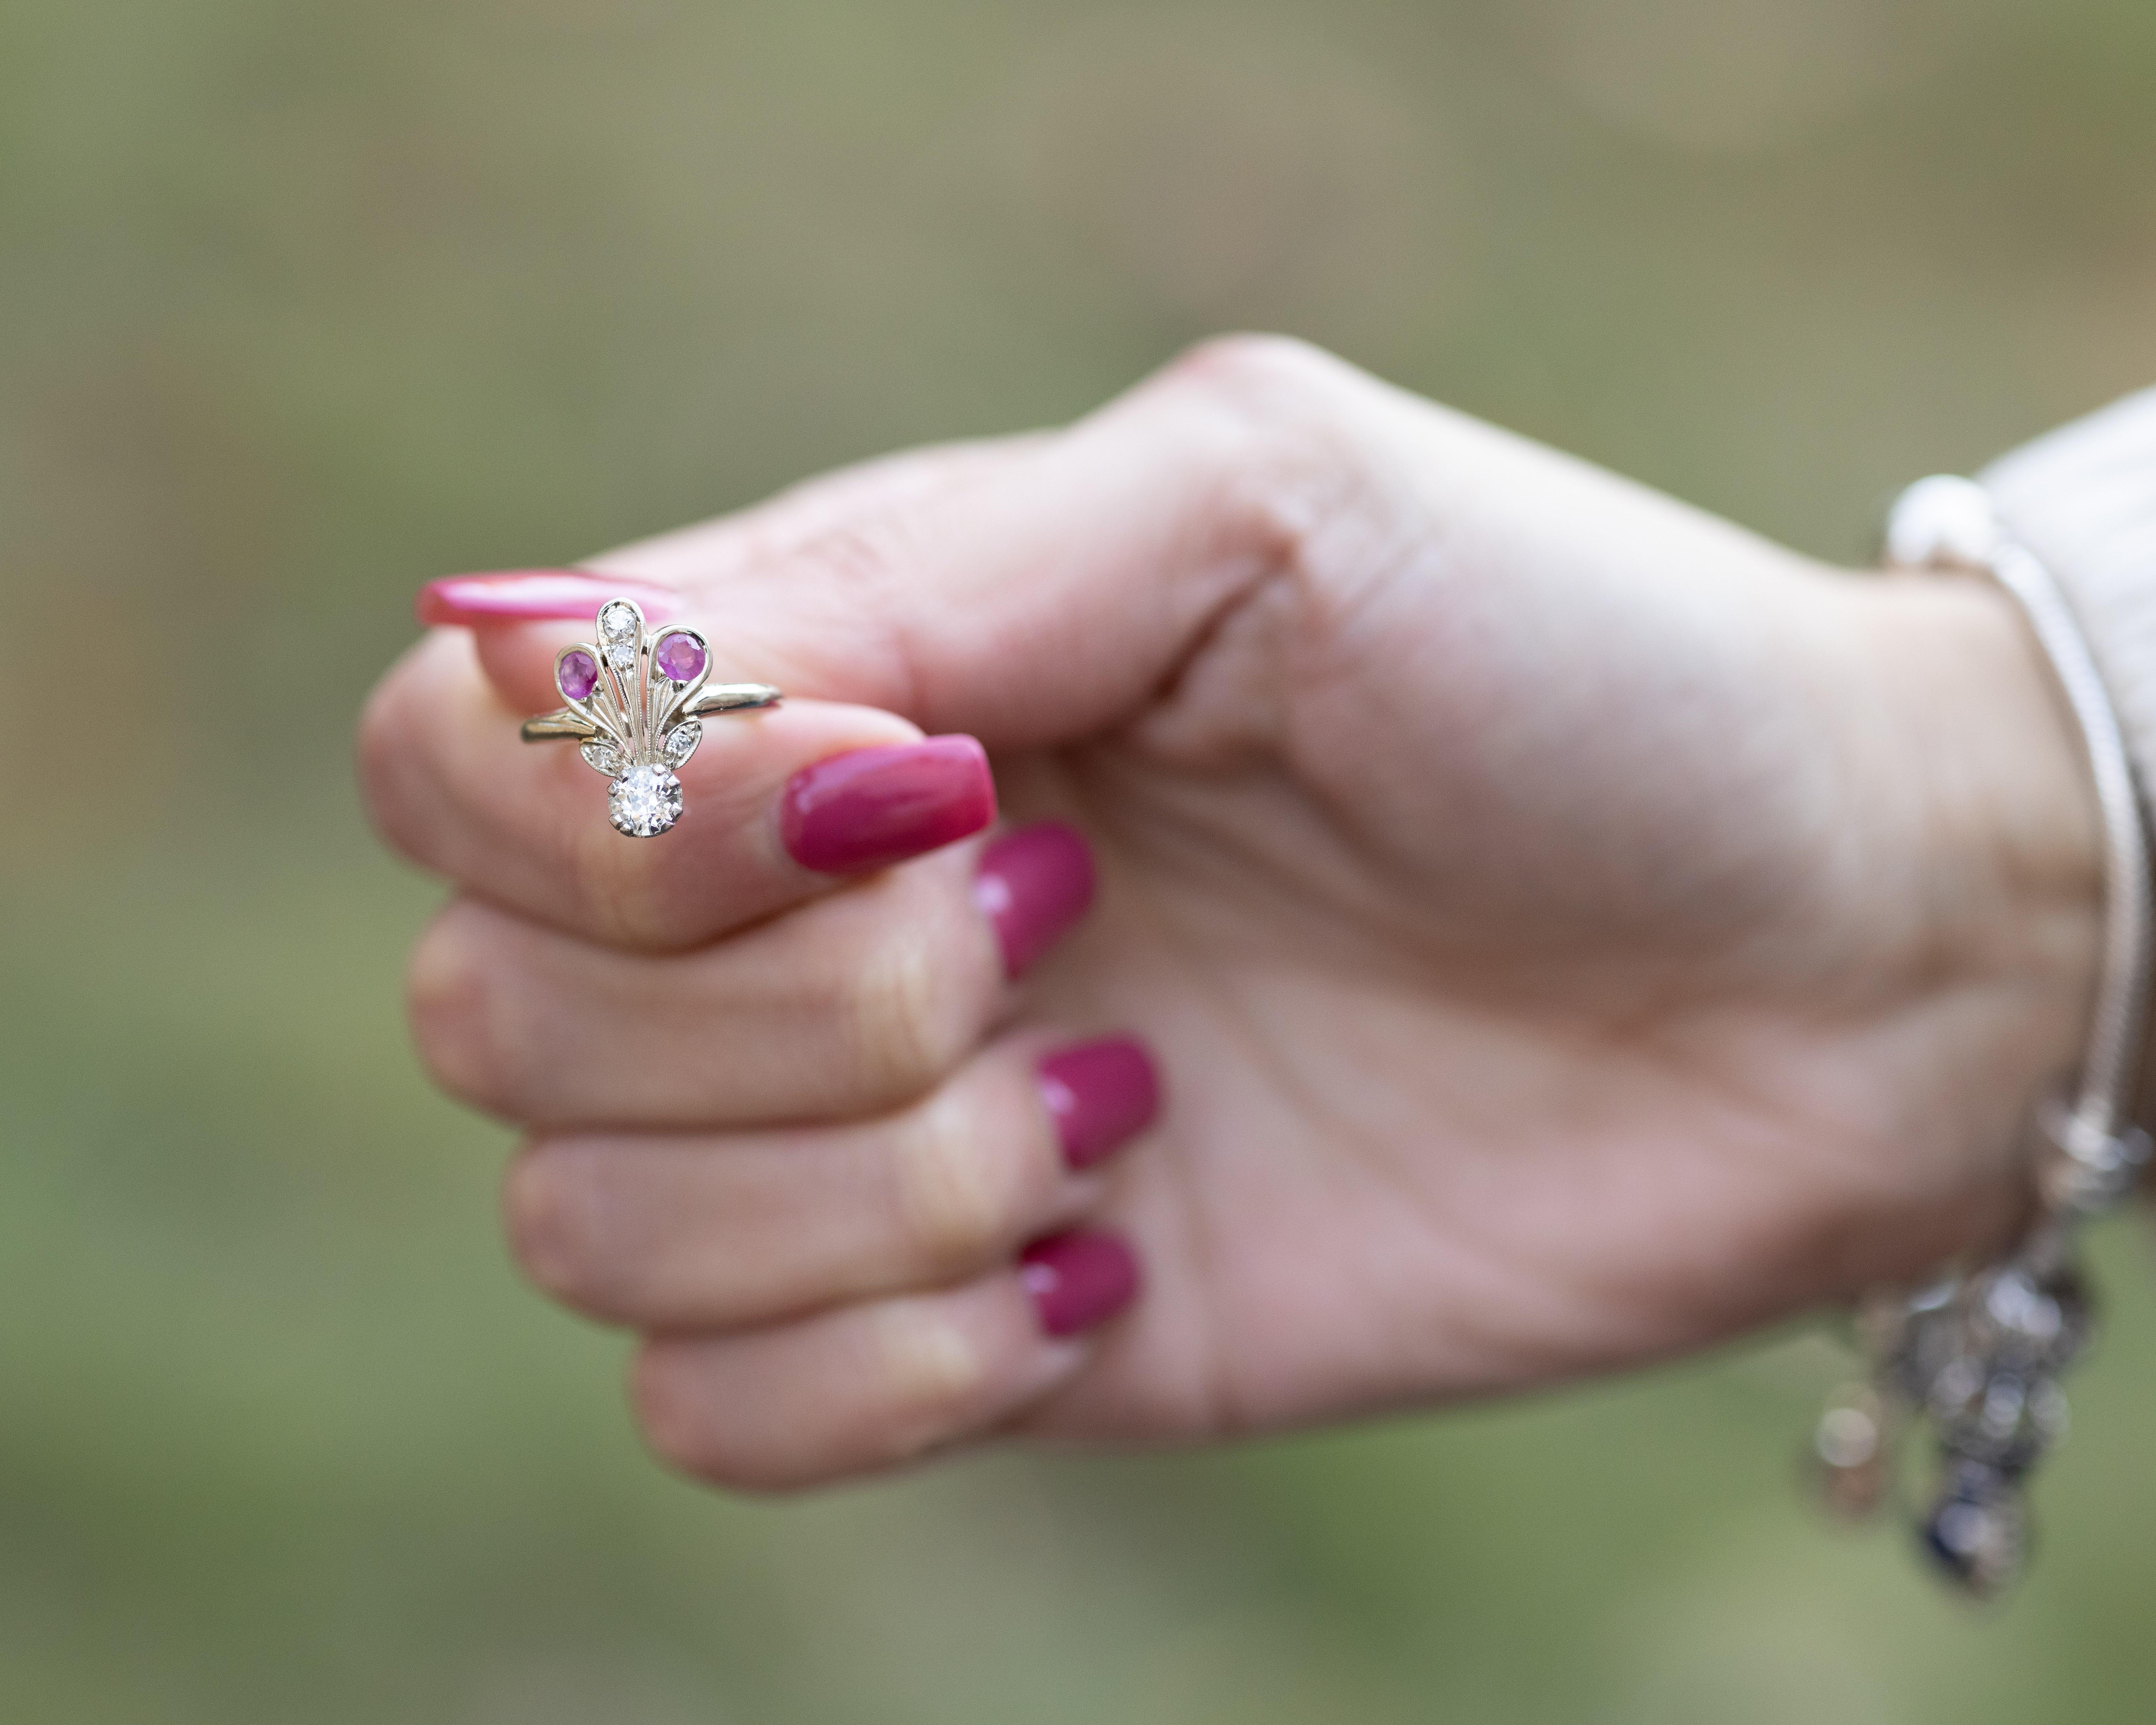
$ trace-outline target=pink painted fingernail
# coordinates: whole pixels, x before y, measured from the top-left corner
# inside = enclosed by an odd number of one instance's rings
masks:
[[[1065,1337],[1097,1325],[1127,1307],[1137,1296],[1141,1277],[1137,1256],[1119,1235],[1097,1230],[1076,1230],[1043,1239],[1025,1248],[1019,1258],[1019,1276],[1033,1301],[1040,1326],[1050,1337]]]
[[[1051,820],[1028,827],[998,839],[983,852],[975,879],[974,900],[997,933],[1007,975],[1015,978],[1029,969],[1055,942],[1082,918],[1095,896],[1096,876],[1090,846],[1075,828]]]
[[[997,813],[993,783],[984,748],[973,737],[953,734],[902,746],[860,749],[828,758],[796,773],[783,790],[780,813],[782,840],[789,855],[805,869],[829,873],[861,873],[927,852],[983,829]]]
[[[649,583],[573,569],[528,569],[449,576],[429,583],[420,589],[414,609],[423,624],[471,625],[542,619],[592,619],[604,600],[623,595],[636,600],[650,622],[671,621],[681,614],[680,595]]]
[[[1078,1171],[1100,1162],[1139,1133],[1153,1121],[1159,1109],[1160,1089],[1156,1066],[1143,1045],[1132,1037],[1116,1036],[1073,1045],[1050,1054],[1039,1063],[1035,1072],[1045,1103],[1053,1121],[1067,1166]]]

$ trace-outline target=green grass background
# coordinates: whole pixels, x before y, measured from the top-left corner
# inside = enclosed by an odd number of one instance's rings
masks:
[[[1987,454],[2156,375],[2156,10],[2123,0],[1279,0],[1210,8],[890,0],[0,0],[0,580],[10,716],[0,783],[0,1719],[578,1725],[1636,1722],[2143,1721],[2155,1705],[2156,1297],[2135,1227],[2103,1241],[2112,1327],[2076,1392],[2076,1433],[2042,1485],[2040,1567],[2009,1609],[1974,1615],[1935,1596],[1898,1539],[1823,1528],[1789,1489],[1832,1344],[1808,1329],[1640,1381],[1212,1455],[1001,1455],[783,1504],[731,1502],[665,1476],[638,1450],[618,1393],[624,1349],[519,1286],[495,1235],[492,1189],[507,1138],[429,1092],[398,1024],[399,956],[437,894],[378,854],[353,806],[347,735],[369,680],[410,638],[409,593],[439,572],[567,559],[891,445],[1063,419],[1216,328],[1290,328],[1411,386],[1584,453],[1823,555],[1860,559],[1897,483]]]

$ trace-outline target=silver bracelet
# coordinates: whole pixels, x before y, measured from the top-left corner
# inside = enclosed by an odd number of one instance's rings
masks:
[[[2150,1138],[2129,1120],[2140,1064],[2150,982],[2150,859],[2143,808],[2117,711],[2074,612],[2046,564],[2006,529],[1983,485],[1945,475],[1922,480],[1902,495],[1889,519],[1888,560],[1894,567],[1984,572],[2017,600],[2072,710],[2092,771],[2103,824],[2104,935],[2088,1049],[2071,1099],[2047,1099],[2032,1122],[2036,1216],[2017,1246],[1996,1263],[1952,1270],[1922,1289],[1876,1292],[1861,1304],[1858,1326],[1870,1363],[1867,1380],[1838,1392],[1821,1417],[1815,1440],[1829,1506],[1853,1517],[1875,1512],[1891,1494],[1893,1452],[1910,1425],[1928,1419],[1938,1452],[1938,1483],[1918,1527],[1924,1547],[1956,1586],[1979,1597],[1997,1593],[2020,1573],[2027,1544],[2025,1482],[2038,1459],[2064,1434],[2067,1405],[2058,1378],[2089,1339],[2092,1313],[2074,1252],[2080,1225],[2127,1194],[2150,1156]]]

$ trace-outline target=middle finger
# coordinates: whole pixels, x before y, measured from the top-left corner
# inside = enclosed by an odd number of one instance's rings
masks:
[[[1052,821],[896,867],[714,945],[681,954],[633,954],[565,935],[469,898],[451,904],[423,937],[413,961],[409,992],[419,1049],[439,1081],[454,1094],[501,1116],[535,1126],[713,1127],[855,1117],[901,1105],[937,1084],[1009,1009],[1012,978],[1086,913],[1094,886],[1090,851],[1074,829]]]

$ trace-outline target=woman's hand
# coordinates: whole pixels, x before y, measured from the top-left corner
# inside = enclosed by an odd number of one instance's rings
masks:
[[[2072,1063],[2094,963],[2095,825],[2071,737],[2006,601],[1975,583],[1851,577],[1396,391],[1292,342],[1240,338],[1208,347],[1067,432],[908,455],[814,484],[748,513],[593,559],[588,586],[556,576],[439,583],[425,604],[439,621],[373,698],[362,742],[367,793],[391,841],[460,889],[414,957],[412,1004],[422,1052],[448,1088],[531,1130],[507,1185],[511,1236],[534,1279],[573,1307],[644,1332],[635,1395],[654,1445],[691,1471],[747,1486],[808,1483],[1002,1430],[1124,1440],[1205,1438],[1548,1381],[1691,1348],[1998,1237],[2019,1212],[2015,1128],[2034,1093]],[[551,658],[616,590],[702,625],[721,676],[782,684],[783,708],[707,725],[678,830],[649,844],[611,831],[601,781],[570,752],[522,747],[516,719],[552,706]],[[975,750],[988,749],[1008,825],[958,844],[993,812]]]

